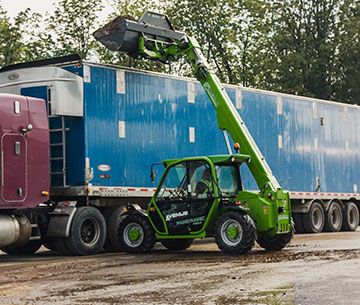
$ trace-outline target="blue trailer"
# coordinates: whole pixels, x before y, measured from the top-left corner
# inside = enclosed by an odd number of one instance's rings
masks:
[[[50,128],[52,197],[54,201],[76,206],[77,202],[85,202],[105,210],[110,207],[123,207],[127,202],[146,204],[153,193],[157,184],[149,179],[150,167],[164,159],[178,158],[187,156],[220,154],[228,152],[223,135],[218,128],[214,109],[202,88],[194,79],[107,65],[85,62],[72,58],[57,60],[11,66],[0,71],[0,92],[25,95],[44,99],[47,103]],[[341,229],[355,230],[359,222],[360,150],[360,108],[357,106],[230,85],[225,88],[281,185],[290,191],[293,214],[298,232],[337,231]],[[257,184],[244,166],[242,174],[244,188],[254,190]],[[337,226],[328,225],[335,216]],[[158,166],[158,178],[163,168]]]

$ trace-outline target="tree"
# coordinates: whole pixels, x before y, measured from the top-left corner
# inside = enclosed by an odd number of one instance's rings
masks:
[[[52,40],[49,46],[56,56],[66,55],[72,53],[77,53],[84,59],[90,56],[95,44],[92,34],[98,27],[98,13],[102,10],[103,5],[101,0],[84,0],[80,1],[76,0],[60,0],[53,15],[49,17],[47,21],[48,25],[47,27],[52,36]]]
[[[149,70],[161,72],[169,71],[169,66],[164,65],[164,64],[147,60],[138,60],[133,58],[128,55],[121,52],[114,52],[107,50],[101,43],[97,43],[95,47],[97,55],[101,62],[111,64],[119,65],[123,66]],[[114,13],[109,16],[107,22],[109,22],[119,16],[130,19],[137,20],[141,17],[144,12],[148,10],[153,11],[163,11],[163,4],[158,3],[150,0],[139,1],[133,0],[112,0],[111,6],[112,6]]]
[[[178,28],[195,37],[201,45],[207,59],[216,70],[221,80],[230,83],[240,83],[243,85],[254,85],[256,82],[256,77],[254,73],[258,64],[255,60],[258,50],[256,42],[263,34],[265,7],[263,1],[257,0],[246,1],[226,0],[175,0],[168,10],[170,18]]]
[[[262,84],[263,87],[300,95],[314,96],[319,98],[330,99],[333,97],[333,76],[335,69],[335,58],[337,42],[336,38],[337,30],[337,18],[336,13],[339,9],[339,1],[331,0],[274,0],[269,5],[269,13],[273,19],[266,43],[262,47],[266,50],[266,56],[268,60],[263,60],[265,69],[269,71],[265,80]]]
[[[337,100],[352,103],[360,104],[360,23],[360,2],[346,0],[341,7],[339,14],[338,46],[337,51],[337,64],[334,90],[335,88],[334,99]]]

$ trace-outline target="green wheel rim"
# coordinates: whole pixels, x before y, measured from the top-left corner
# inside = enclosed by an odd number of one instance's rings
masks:
[[[124,241],[129,247],[134,248],[139,247],[142,243],[144,239],[144,232],[141,226],[137,223],[129,223],[125,228],[123,232],[123,237]]]

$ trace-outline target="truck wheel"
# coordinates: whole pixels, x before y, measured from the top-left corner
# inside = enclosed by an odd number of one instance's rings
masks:
[[[103,215],[106,223],[107,225],[107,235],[106,240],[104,244],[104,249],[108,252],[113,252],[114,250],[109,239],[109,226],[108,224],[111,213],[113,212],[115,208],[113,207],[109,207],[111,208],[105,208],[102,212]]]
[[[160,241],[162,245],[166,248],[171,251],[179,251],[188,249],[191,245],[193,241],[193,239],[168,239],[166,240],[162,240]]]
[[[54,247],[55,251],[59,253],[59,254],[66,255],[71,255],[71,253],[67,247],[65,243],[65,237],[55,237],[53,238],[52,239],[52,246]]]
[[[343,218],[342,208],[339,203],[338,203],[334,201],[330,204],[330,206],[326,214],[325,225],[324,229],[328,232],[337,232],[341,230]]]
[[[149,220],[145,216],[137,214],[130,214],[124,218],[119,227],[118,233],[118,237],[120,241],[122,249],[128,253],[146,253],[150,252],[153,248],[156,241],[154,230],[151,226]]]
[[[255,230],[253,222],[248,215],[244,215],[238,212],[230,211],[220,216],[215,226],[215,240],[220,250],[227,254],[233,255],[238,254],[242,254],[246,253],[251,250],[254,244],[255,236]]]
[[[355,203],[351,202],[348,202],[345,206],[344,210],[343,219],[343,224],[342,229],[345,231],[355,231],[357,228],[359,224],[359,211]]]
[[[118,235],[119,227],[124,218],[123,213],[125,208],[121,207],[120,207],[113,209],[107,221],[107,243],[111,252],[118,252],[123,251],[122,245],[120,239],[119,241]]]
[[[12,246],[8,246],[1,249],[4,252],[10,255],[31,255],[38,251],[42,245],[41,241],[39,240],[30,240],[29,242],[22,246],[18,247]]]
[[[323,206],[318,202],[314,201],[311,205],[310,209],[308,213],[303,214],[303,222],[304,228],[306,233],[318,233],[322,231],[324,227],[325,221],[325,215]]]
[[[300,233],[305,233],[305,230],[303,222],[303,214],[301,213],[296,213],[292,214],[292,215],[295,225],[295,233],[302,234]]]
[[[268,251],[278,251],[283,249],[291,240],[293,236],[293,231],[291,231],[291,232],[283,234],[279,234],[273,237],[269,237],[258,235],[256,239],[257,243],[263,248]]]
[[[93,255],[99,253],[102,249],[104,245],[106,237],[106,225],[105,220],[103,216],[99,210],[93,207],[86,206],[78,208],[74,216],[71,226],[70,233],[69,237],[65,238],[65,244],[68,249],[72,255]]]

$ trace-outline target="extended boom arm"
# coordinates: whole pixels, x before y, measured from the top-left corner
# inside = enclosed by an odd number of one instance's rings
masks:
[[[234,142],[240,143],[241,152],[250,156],[251,160],[248,164],[250,170],[257,183],[263,198],[277,202],[284,200],[288,202],[289,198],[288,193],[282,190],[277,180],[273,175],[271,170],[236,109],[230,99],[215,73],[211,70],[196,40],[179,31],[175,31],[166,16],[159,14],[148,12],[136,22],[119,17],[104,27],[94,33],[95,38],[100,41],[109,49],[115,51],[123,51],[136,58],[144,58],[166,62],[176,60],[182,57],[186,57],[190,63],[196,77],[203,87],[215,107],[217,115],[218,125],[221,130],[226,130],[231,136]]]

